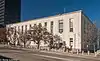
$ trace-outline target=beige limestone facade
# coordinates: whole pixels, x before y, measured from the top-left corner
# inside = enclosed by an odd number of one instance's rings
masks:
[[[41,23],[43,25],[41,26],[46,26],[48,31],[53,33],[55,36],[55,34],[59,35],[62,39],[62,40],[66,42],[66,46],[70,48],[71,47],[74,49],[78,49],[80,51],[85,50],[90,47],[87,46],[93,45],[93,42],[95,42],[96,35],[95,31],[96,27],[90,20],[86,15],[85,17],[85,14],[81,11],[83,10],[78,10],[80,11],[76,11],[62,14],[53,16],[46,17],[37,19],[30,20],[18,23],[10,24],[9,23],[6,27],[6,29],[12,27],[17,29],[15,30],[20,32],[23,28],[23,32],[24,32],[26,27],[27,27],[27,31],[30,27],[31,26],[35,25],[33,24],[37,24]],[[51,31],[51,23],[54,23],[52,24],[53,26]]]

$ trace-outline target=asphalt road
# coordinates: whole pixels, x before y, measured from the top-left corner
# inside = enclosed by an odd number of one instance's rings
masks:
[[[33,51],[29,51],[17,49],[12,49],[8,48],[0,47],[0,55],[4,57],[11,58],[16,59],[14,60],[27,61],[100,61],[100,60],[96,60],[83,58],[75,57],[62,55],[54,54],[41,52],[35,51],[31,52]]]

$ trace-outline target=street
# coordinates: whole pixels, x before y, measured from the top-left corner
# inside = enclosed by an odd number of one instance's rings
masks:
[[[0,47],[0,55],[3,56],[10,58],[12,58],[16,60],[23,61],[100,61],[98,60],[89,59],[83,58],[75,57],[62,55],[54,54],[42,52],[34,51],[33,52],[31,51],[24,50],[16,49],[8,48]]]

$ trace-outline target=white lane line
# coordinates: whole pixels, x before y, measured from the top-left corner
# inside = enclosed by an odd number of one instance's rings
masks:
[[[79,60],[73,59],[69,59],[57,57],[45,55],[33,54],[31,55],[33,55],[45,57],[49,58],[58,59],[66,61],[81,61]]]

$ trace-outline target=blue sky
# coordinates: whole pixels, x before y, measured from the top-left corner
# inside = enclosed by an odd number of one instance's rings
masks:
[[[64,12],[64,8],[66,8],[66,13],[69,12],[82,9],[87,16],[93,21],[96,21],[98,27],[100,27],[99,22],[100,24],[100,0],[22,0],[22,4],[21,9],[22,7],[21,14],[21,20],[23,21],[36,18],[40,17],[44,17],[54,15],[59,14]]]

